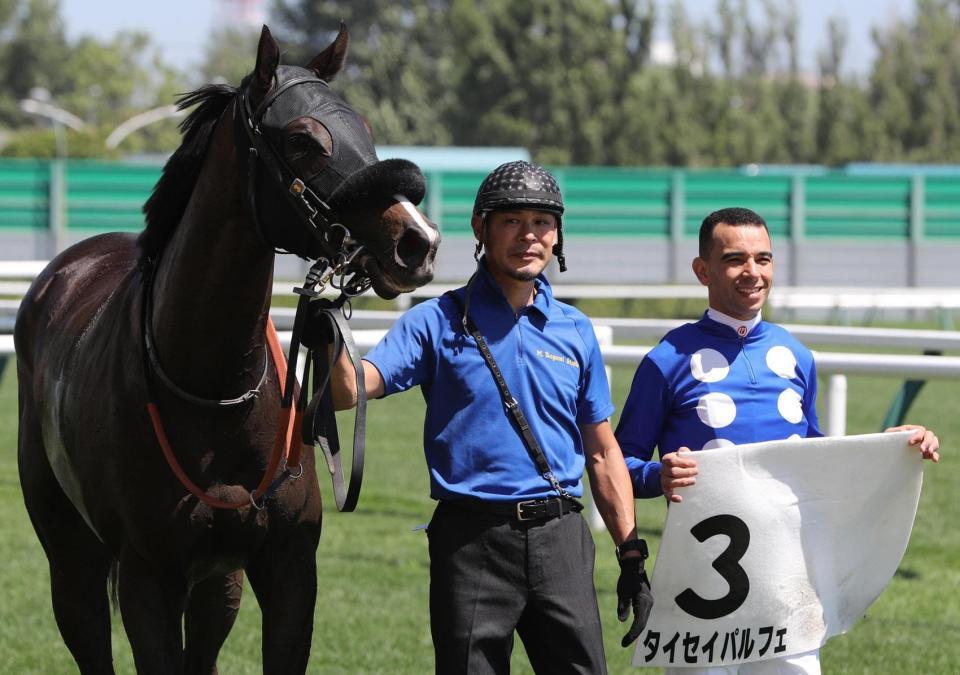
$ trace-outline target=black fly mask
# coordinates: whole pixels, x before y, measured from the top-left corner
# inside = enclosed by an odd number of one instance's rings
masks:
[[[253,214],[262,238],[277,250],[294,253],[306,259],[333,259],[343,253],[344,241],[382,246],[383,242],[371,241],[378,233],[351,232],[351,223],[341,221],[343,211],[349,211],[358,200],[395,201],[399,195],[418,205],[426,191],[424,178],[417,165],[405,160],[378,160],[370,132],[363,119],[336,93],[310,70],[293,66],[279,66],[275,72],[275,85],[255,110],[251,109],[248,87],[244,87],[240,97],[244,129],[249,140],[248,173]],[[284,148],[287,126],[301,118],[310,118],[322,124],[332,139],[332,152],[322,154],[323,162],[312,175],[298,175],[285,159]]]

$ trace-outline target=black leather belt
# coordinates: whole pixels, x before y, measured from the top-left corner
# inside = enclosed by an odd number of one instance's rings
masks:
[[[531,500],[518,502],[500,502],[471,499],[453,500],[448,500],[443,503],[454,507],[466,510],[503,516],[519,522],[531,522],[547,520],[559,517],[571,512],[579,512],[583,509],[583,505],[575,499],[557,498]]]

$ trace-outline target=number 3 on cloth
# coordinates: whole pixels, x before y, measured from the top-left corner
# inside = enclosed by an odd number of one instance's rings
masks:
[[[722,576],[729,586],[728,594],[718,599],[712,600],[704,599],[689,587],[674,598],[678,606],[692,616],[706,620],[716,619],[727,615],[738,609],[747,598],[749,591],[749,578],[739,562],[747,550],[750,540],[750,531],[745,522],[734,515],[720,514],[703,520],[691,528],[690,532],[701,543],[717,535],[726,535],[730,539],[728,546],[712,563],[712,567]]]

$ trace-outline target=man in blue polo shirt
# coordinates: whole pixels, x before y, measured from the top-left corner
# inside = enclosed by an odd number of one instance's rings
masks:
[[[541,167],[525,162],[511,162],[495,169],[480,186],[471,223],[477,240],[478,269],[467,285],[443,297],[422,303],[405,313],[363,361],[365,386],[370,399],[419,386],[426,402],[424,448],[433,498],[439,502],[428,528],[431,569],[430,610],[437,673],[508,673],[515,630],[520,637],[535,671],[546,673],[606,673],[599,614],[593,582],[594,548],[591,533],[580,514],[581,478],[586,467],[594,498],[615,544],[622,569],[618,587],[618,613],[622,622],[633,608],[634,620],[625,641],[637,638],[652,604],[643,564],[647,547],[636,535],[631,480],[608,420],[613,411],[600,350],[589,320],[574,308],[556,300],[542,272],[555,252],[563,271],[561,220],[564,205],[556,180]],[[477,340],[486,344],[505,384],[529,424],[534,440],[526,442]],[[333,393],[339,409],[355,402],[354,374],[341,358]],[[531,445],[541,447],[543,465]]]
[[[709,307],[699,321],[671,330],[638,366],[616,433],[631,473],[636,497],[666,496],[675,503],[683,499],[675,490],[695,484],[698,464],[690,450],[702,451],[735,444],[821,436],[815,408],[817,377],[812,353],[784,329],[761,319],[761,310],[772,285],[774,267],[772,246],[765,221],[752,210],[729,207],[709,214],[700,227],[699,255],[693,262],[693,272],[708,290]],[[668,668],[666,672],[688,675],[775,675],[820,673],[819,649],[803,654],[734,666],[703,668]],[[939,461],[938,439],[932,432],[914,424],[888,430],[915,429],[911,442],[927,460]],[[660,461],[652,460],[655,447],[659,450]]]

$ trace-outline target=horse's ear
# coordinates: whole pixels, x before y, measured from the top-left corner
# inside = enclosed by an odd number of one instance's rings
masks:
[[[279,65],[280,55],[280,49],[266,25],[263,25],[258,47],[256,63],[251,79],[250,86],[251,98],[255,101],[261,100],[271,88],[275,71]]]
[[[337,37],[328,47],[310,61],[306,68],[312,71],[320,78],[328,82],[333,80],[336,75],[342,68],[346,59],[349,41],[349,36],[345,23],[341,22]]]

